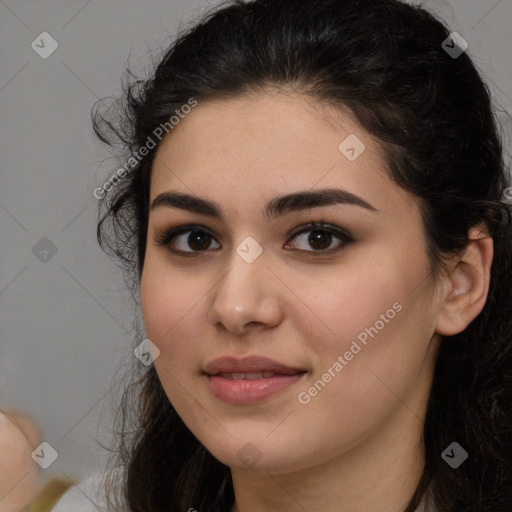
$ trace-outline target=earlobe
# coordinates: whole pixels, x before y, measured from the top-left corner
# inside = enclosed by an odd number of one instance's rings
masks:
[[[446,278],[445,295],[440,306],[439,316],[436,327],[436,332],[442,335],[449,336],[462,332],[482,310],[487,300],[494,249],[493,248],[493,240],[487,233],[485,229],[475,227],[470,230],[469,236],[471,240],[461,256],[458,256],[450,273]]]

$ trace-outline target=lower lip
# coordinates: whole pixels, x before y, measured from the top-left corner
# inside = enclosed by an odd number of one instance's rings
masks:
[[[271,377],[251,380],[233,380],[227,379],[219,375],[212,376],[207,375],[211,391],[217,397],[227,403],[232,404],[248,404],[258,402],[276,394],[301,379],[306,373],[297,373],[299,374],[286,375],[282,374]]]

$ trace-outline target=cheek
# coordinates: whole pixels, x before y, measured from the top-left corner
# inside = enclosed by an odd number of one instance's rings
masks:
[[[187,306],[187,296],[176,282],[171,283],[171,278],[169,274],[162,272],[159,265],[155,264],[151,258],[147,258],[143,273],[141,280],[141,305],[145,328],[147,337],[162,350],[164,347],[164,339],[173,332],[173,326],[178,325],[179,319],[185,314]],[[173,276],[173,282],[177,276]]]
[[[189,370],[192,364],[197,364],[197,351],[204,333],[206,314],[204,310],[207,297],[207,291],[211,286],[204,282],[209,280],[199,277],[193,278],[186,272],[173,270],[155,262],[150,257],[148,266],[144,268],[141,283],[141,305],[146,335],[159,349],[164,357],[158,358],[155,362],[156,367],[163,365],[174,373],[182,373]]]
[[[388,324],[381,321],[381,315],[391,319],[397,315],[392,305],[404,296],[397,283],[392,281],[394,272],[387,270],[382,272],[378,264],[361,265],[361,271],[357,269],[350,272],[334,271],[327,277],[320,279],[314,277],[302,281],[302,296],[307,298],[302,306],[296,305],[289,308],[295,308],[295,322],[305,328],[304,339],[311,340],[311,349],[319,355],[323,354],[332,359],[333,354],[342,354],[350,348],[352,342],[360,334],[360,340],[364,342],[365,334],[369,336],[365,329],[369,328],[377,322],[379,330],[387,330]]]
[[[190,279],[186,285],[179,273],[165,272],[158,272],[156,268],[148,266],[144,271],[141,281],[141,304],[146,336],[160,349],[160,355],[154,360],[154,366],[166,395],[182,417],[187,416],[192,405],[189,393],[184,392],[184,388],[190,390],[188,383],[191,374],[198,371],[197,354],[201,339],[199,323],[197,316],[202,304],[197,302],[204,294],[191,293]]]
[[[298,308],[295,321],[302,324],[304,331],[302,335],[312,359],[315,363],[313,384],[321,380],[316,387],[319,391],[312,390],[313,394],[324,395],[326,407],[329,400],[336,399],[351,407],[364,402],[381,400],[390,393],[381,381],[388,383],[392,388],[401,389],[416,378],[425,357],[430,335],[421,287],[411,294],[423,275],[421,261],[416,265],[407,265],[399,260],[397,255],[390,255],[389,261],[361,262],[361,272],[355,271],[331,280],[327,287],[325,282],[312,280],[307,295],[308,312],[301,320]],[[329,388],[332,392],[326,392],[323,388]],[[312,321],[306,323],[306,317]]]

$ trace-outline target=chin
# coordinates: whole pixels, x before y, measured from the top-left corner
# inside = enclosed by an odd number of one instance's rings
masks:
[[[286,443],[280,443],[279,449],[267,441],[256,441],[246,433],[245,440],[238,441],[234,441],[221,447],[218,444],[214,447],[205,443],[206,447],[214,457],[222,463],[234,470],[270,473],[283,473],[294,470],[299,469],[301,464],[297,457],[297,451],[290,447],[286,447]],[[303,458],[307,461],[307,456]],[[293,457],[289,456],[293,453]]]

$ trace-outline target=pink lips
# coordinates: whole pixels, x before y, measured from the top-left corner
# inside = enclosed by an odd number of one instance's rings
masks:
[[[266,399],[301,379],[306,372],[305,370],[287,366],[262,356],[249,356],[244,358],[223,357],[213,360],[204,367],[204,372],[208,377],[209,386],[213,394],[220,399],[230,404],[250,404]]]

